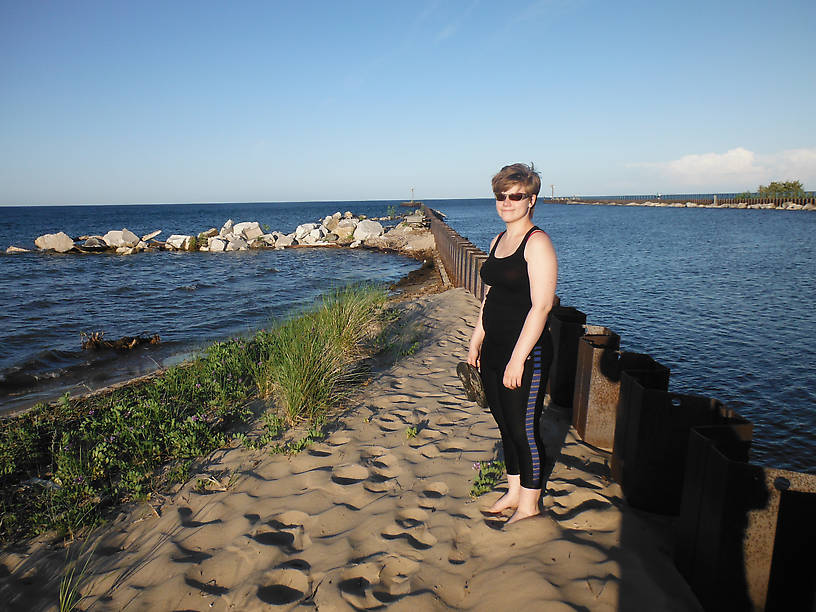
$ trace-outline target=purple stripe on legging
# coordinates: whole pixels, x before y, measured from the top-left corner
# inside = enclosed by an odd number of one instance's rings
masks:
[[[540,385],[541,371],[541,348],[537,345],[533,351],[533,364],[534,372],[528,400],[527,410],[525,422],[527,438],[531,453],[533,473],[532,476],[534,481],[540,480],[540,464],[537,444],[535,441],[535,407]]]

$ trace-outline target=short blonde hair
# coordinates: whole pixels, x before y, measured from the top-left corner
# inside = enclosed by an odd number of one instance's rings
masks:
[[[541,186],[541,179],[533,164],[517,163],[505,166],[492,178],[492,188],[494,193],[498,194],[503,192],[514,185],[521,185],[524,189],[526,194],[538,196]]]

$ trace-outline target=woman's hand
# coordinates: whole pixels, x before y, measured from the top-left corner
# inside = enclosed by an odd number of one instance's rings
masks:
[[[520,387],[521,385],[524,369],[524,361],[518,362],[511,358],[506,367],[504,372],[503,381],[502,380],[504,386],[509,389],[515,389]]]
[[[476,368],[480,368],[480,362],[481,344],[476,345],[472,342],[470,343],[467,359],[468,364]]]

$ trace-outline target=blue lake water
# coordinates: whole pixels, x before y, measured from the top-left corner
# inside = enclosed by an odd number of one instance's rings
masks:
[[[558,293],[563,303],[587,313],[587,323],[604,325],[621,335],[621,350],[647,353],[671,369],[670,390],[720,399],[755,424],[753,461],[770,466],[816,473],[816,287],[816,213],[788,211],[539,204],[533,220],[550,234],[559,258]],[[502,226],[495,212],[495,200],[427,201],[428,205],[444,212],[450,225],[485,251]]]
[[[0,354],[0,411],[19,408],[67,391],[75,395],[170,364],[210,342],[252,332],[294,308],[308,304],[333,287],[359,281],[394,282],[420,265],[417,261],[403,256],[356,249],[313,248],[284,250],[254,250],[226,253],[157,252],[131,255],[30,253],[0,256],[0,334],[3,350]],[[97,234],[125,227],[140,235],[161,228],[163,238],[175,233],[199,233],[211,227],[219,228],[229,217],[236,221],[258,221],[274,230],[292,232],[299,223],[313,222],[335,212],[348,210],[371,217],[386,215],[391,202],[318,202],[314,203],[25,207],[0,207],[0,248],[12,244],[32,248],[34,237],[63,230],[70,235]],[[104,331],[106,340],[124,336],[159,334],[163,343],[156,347],[140,347],[126,354],[112,351],[81,351],[80,332]]]
[[[607,326],[621,335],[622,350],[648,353],[671,369],[670,390],[718,398],[755,424],[753,460],[764,465],[816,473],[816,349],[811,338],[816,330],[816,213],[754,210],[664,208],[539,204],[534,220],[551,235],[559,257],[559,294],[563,303],[585,311],[589,323]],[[309,303],[332,286],[360,280],[394,281],[419,265],[406,257],[356,250],[300,249],[235,253],[160,253],[129,256],[28,254],[0,256],[0,409],[17,407],[66,388],[74,394],[153,369],[214,340],[260,329],[273,317]],[[339,210],[380,217],[396,202],[322,203],[0,208],[0,247],[31,245],[36,235],[63,230],[75,236],[126,227],[140,235],[161,228],[165,235],[198,232],[221,225],[228,217],[238,221],[256,220],[285,232]],[[492,200],[429,200],[425,203],[444,212],[454,228],[484,250],[501,228]],[[90,354],[79,351],[81,331],[104,330],[108,339],[143,333],[161,335],[162,345],[128,354]],[[26,376],[52,382],[32,395]]]

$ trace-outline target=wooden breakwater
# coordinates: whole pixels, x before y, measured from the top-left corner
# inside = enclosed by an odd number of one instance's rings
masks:
[[[483,263],[489,255],[460,235],[447,224],[440,213],[422,204],[421,209],[430,224],[430,228],[435,240],[436,248],[451,283],[456,287],[464,287],[481,301],[484,297],[485,287],[480,277],[479,272]]]
[[[629,505],[649,512],[675,516],[675,563],[707,610],[816,609],[816,586],[811,578],[816,574],[816,531],[811,518],[816,515],[816,475],[751,464],[749,454],[754,425],[714,398],[669,391],[670,370],[647,355],[620,351],[620,336],[605,327],[587,325],[585,312],[556,302],[549,319],[555,352],[547,386],[552,402],[571,410],[574,429],[584,442],[610,454],[611,476],[620,484]],[[465,288],[481,301],[486,290],[478,275],[487,254],[449,227],[441,214],[423,205],[422,209],[429,221],[438,253],[453,286]]]

